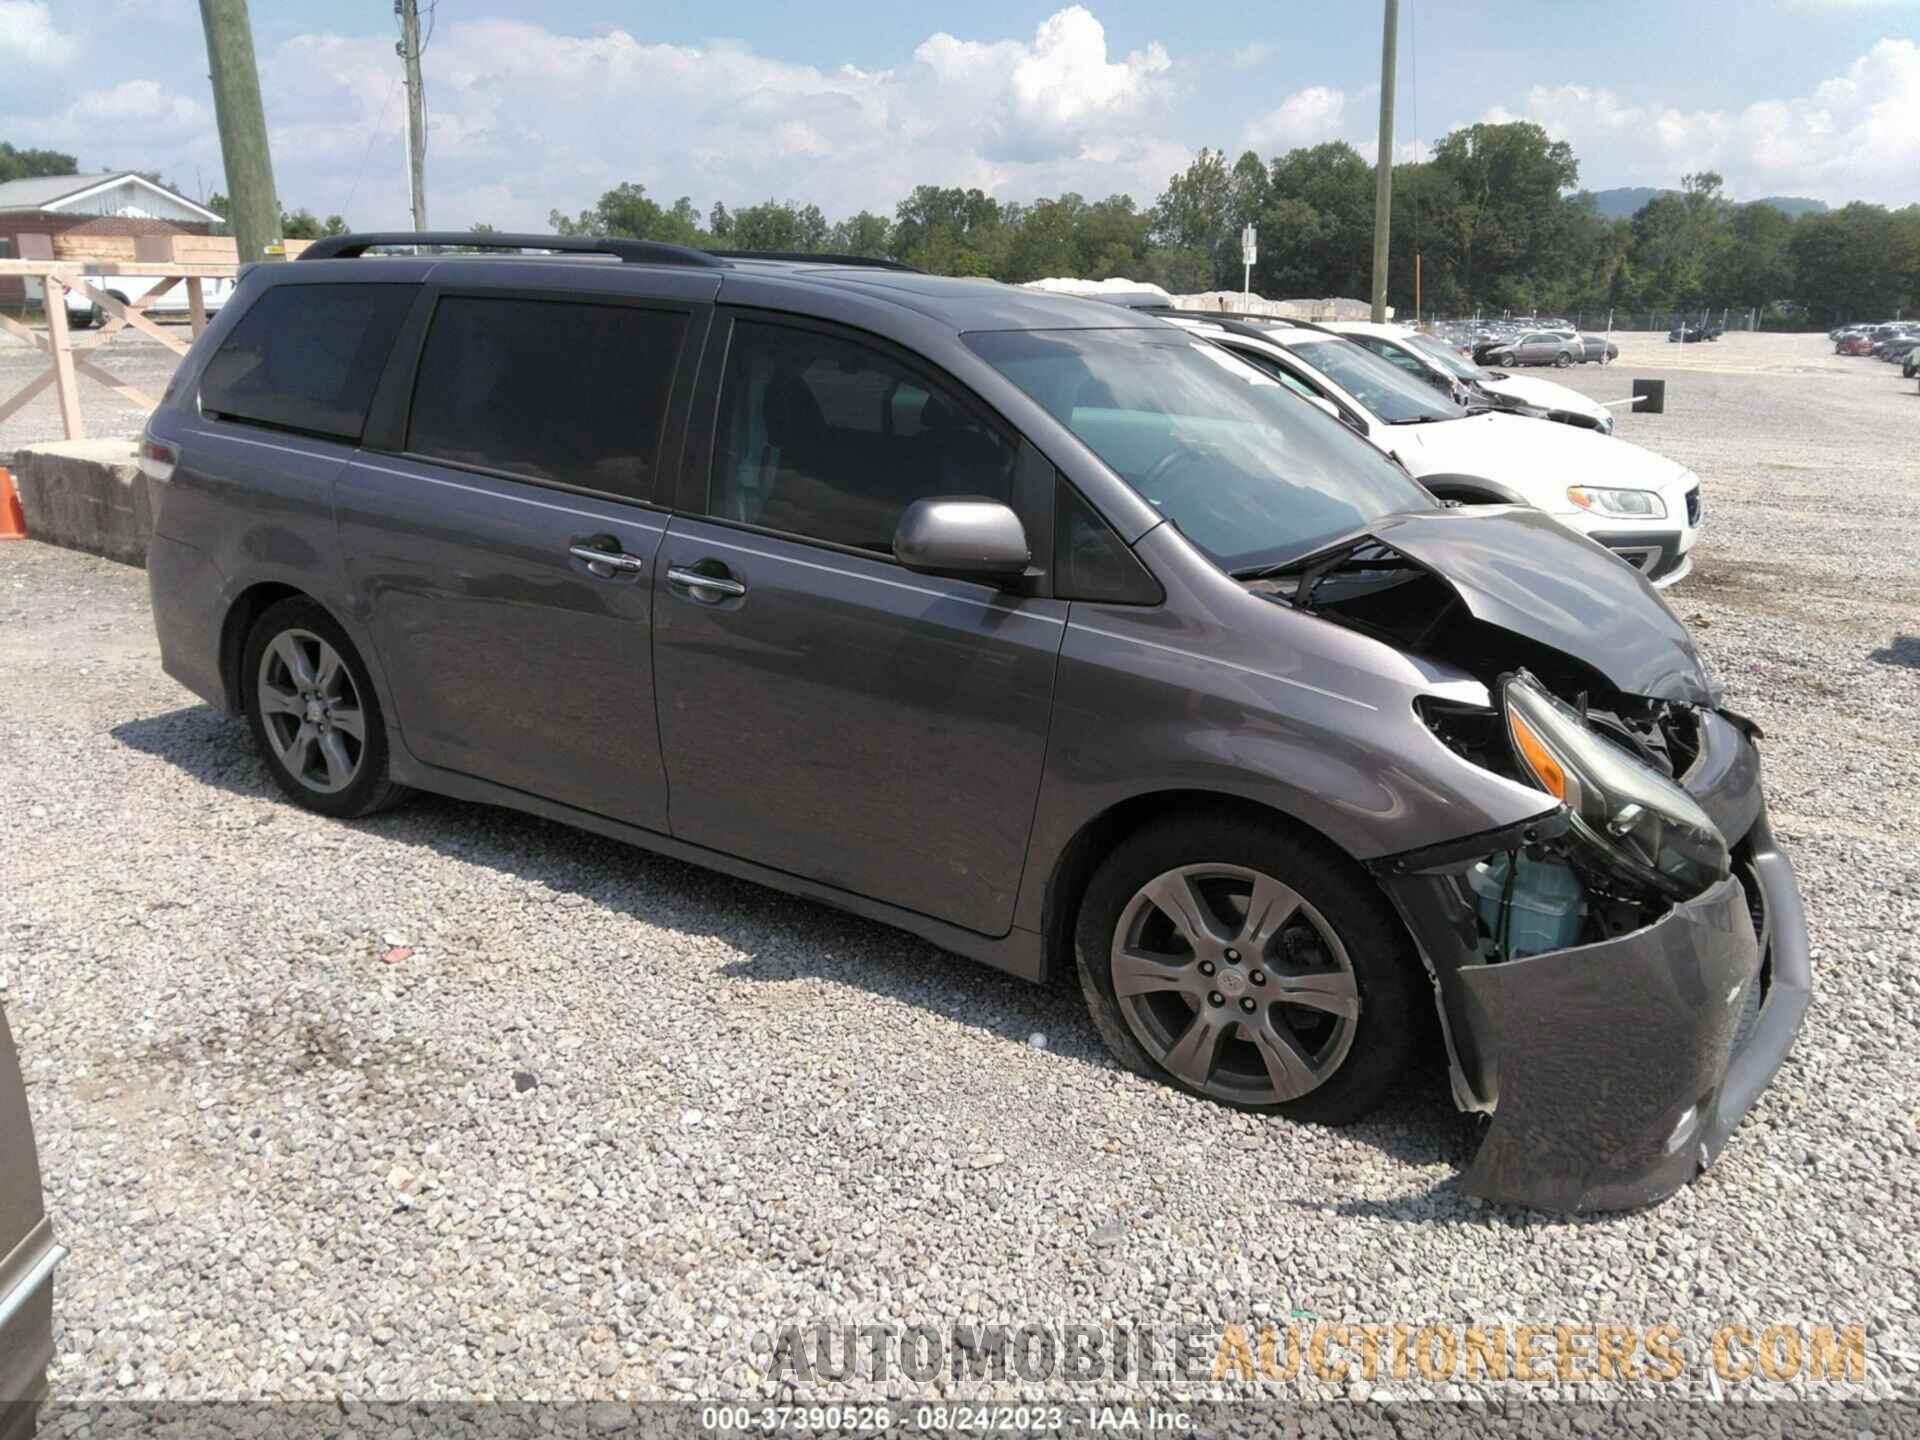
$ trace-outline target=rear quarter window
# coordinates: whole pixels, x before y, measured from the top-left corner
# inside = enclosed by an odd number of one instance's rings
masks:
[[[282,284],[268,288],[233,328],[209,362],[200,386],[201,411],[221,418],[351,442],[360,440],[371,398],[417,287],[404,284]]]
[[[416,379],[406,449],[416,456],[644,501],[651,498],[672,386],[688,324],[685,313],[636,306],[494,297],[448,296],[437,306]]]

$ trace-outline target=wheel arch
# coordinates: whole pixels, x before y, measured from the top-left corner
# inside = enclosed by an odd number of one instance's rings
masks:
[[[1084,822],[1061,849],[1048,876],[1042,912],[1043,980],[1073,975],[1073,937],[1085,891],[1102,860],[1124,839],[1150,825],[1184,817],[1249,819],[1277,825],[1379,894],[1399,927],[1406,927],[1368,869],[1317,827],[1276,806],[1228,792],[1198,789],[1170,789],[1140,793],[1117,802]]]
[[[274,605],[288,599],[304,599],[331,611],[317,596],[286,583],[277,581],[260,581],[248,587],[235,596],[223,618],[219,646],[219,671],[228,712],[237,716],[247,709],[247,689],[241,674],[246,639],[257,619]]]
[[[1528,504],[1527,499],[1511,487],[1481,476],[1456,473],[1442,473],[1418,477],[1419,483],[1438,498],[1459,500],[1466,503],[1479,504]]]

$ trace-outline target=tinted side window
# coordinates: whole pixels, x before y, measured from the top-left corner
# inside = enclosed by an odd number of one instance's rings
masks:
[[[202,410],[226,418],[293,430],[351,442],[360,438],[368,406],[398,329],[417,291],[404,284],[281,284],[269,287],[241,318],[209,362],[201,383]]]
[[[1056,484],[1054,593],[1058,598],[1136,604],[1156,604],[1165,597],[1159,583],[1092,506],[1062,478]]]
[[[589,303],[455,296],[438,303],[422,354],[409,421],[409,453],[562,483],[627,498],[651,499],[671,387],[688,321],[683,313]]]
[[[735,324],[727,360],[709,505],[713,516],[888,554],[900,514],[916,499],[950,495],[984,496],[1005,502],[1011,493],[1015,448],[1001,431],[982,420],[976,409],[927,377],[862,344],[820,333],[742,320]]]

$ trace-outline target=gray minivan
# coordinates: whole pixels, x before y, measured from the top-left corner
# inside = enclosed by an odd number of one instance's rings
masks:
[[[378,235],[323,239],[298,262],[253,268],[179,369],[141,444],[154,498],[152,600],[166,671],[251,727],[272,778],[295,802],[337,817],[365,816],[416,788],[531,811],[849,909],[1032,980],[1075,968],[1101,1035],[1124,1064],[1225,1103],[1334,1123],[1367,1113],[1437,1021],[1458,1105],[1492,1117],[1465,1180],[1478,1194],[1560,1210],[1622,1208],[1670,1194],[1719,1150],[1791,1045],[1809,997],[1807,939],[1794,877],[1767,824],[1753,726],[1725,709],[1684,628],[1633,568],[1526,507],[1446,507],[1344,426],[1205,338],[1112,306],[848,258],[720,255],[625,239]]]

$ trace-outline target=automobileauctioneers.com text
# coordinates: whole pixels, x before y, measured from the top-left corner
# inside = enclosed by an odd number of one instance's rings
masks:
[[[1297,1319],[1279,1323],[1172,1329],[1050,1325],[796,1325],[753,1337],[757,1361],[773,1378],[802,1384],[853,1380],[1070,1382],[1143,1381],[1285,1385],[1305,1380],[1337,1385],[1366,1381],[1549,1384],[1592,1382],[1677,1382],[1705,1370],[1723,1385],[1863,1381],[1867,1374],[1867,1341],[1864,1326],[1728,1322],[1706,1333],[1689,1334],[1676,1325],[1345,1323]]]

